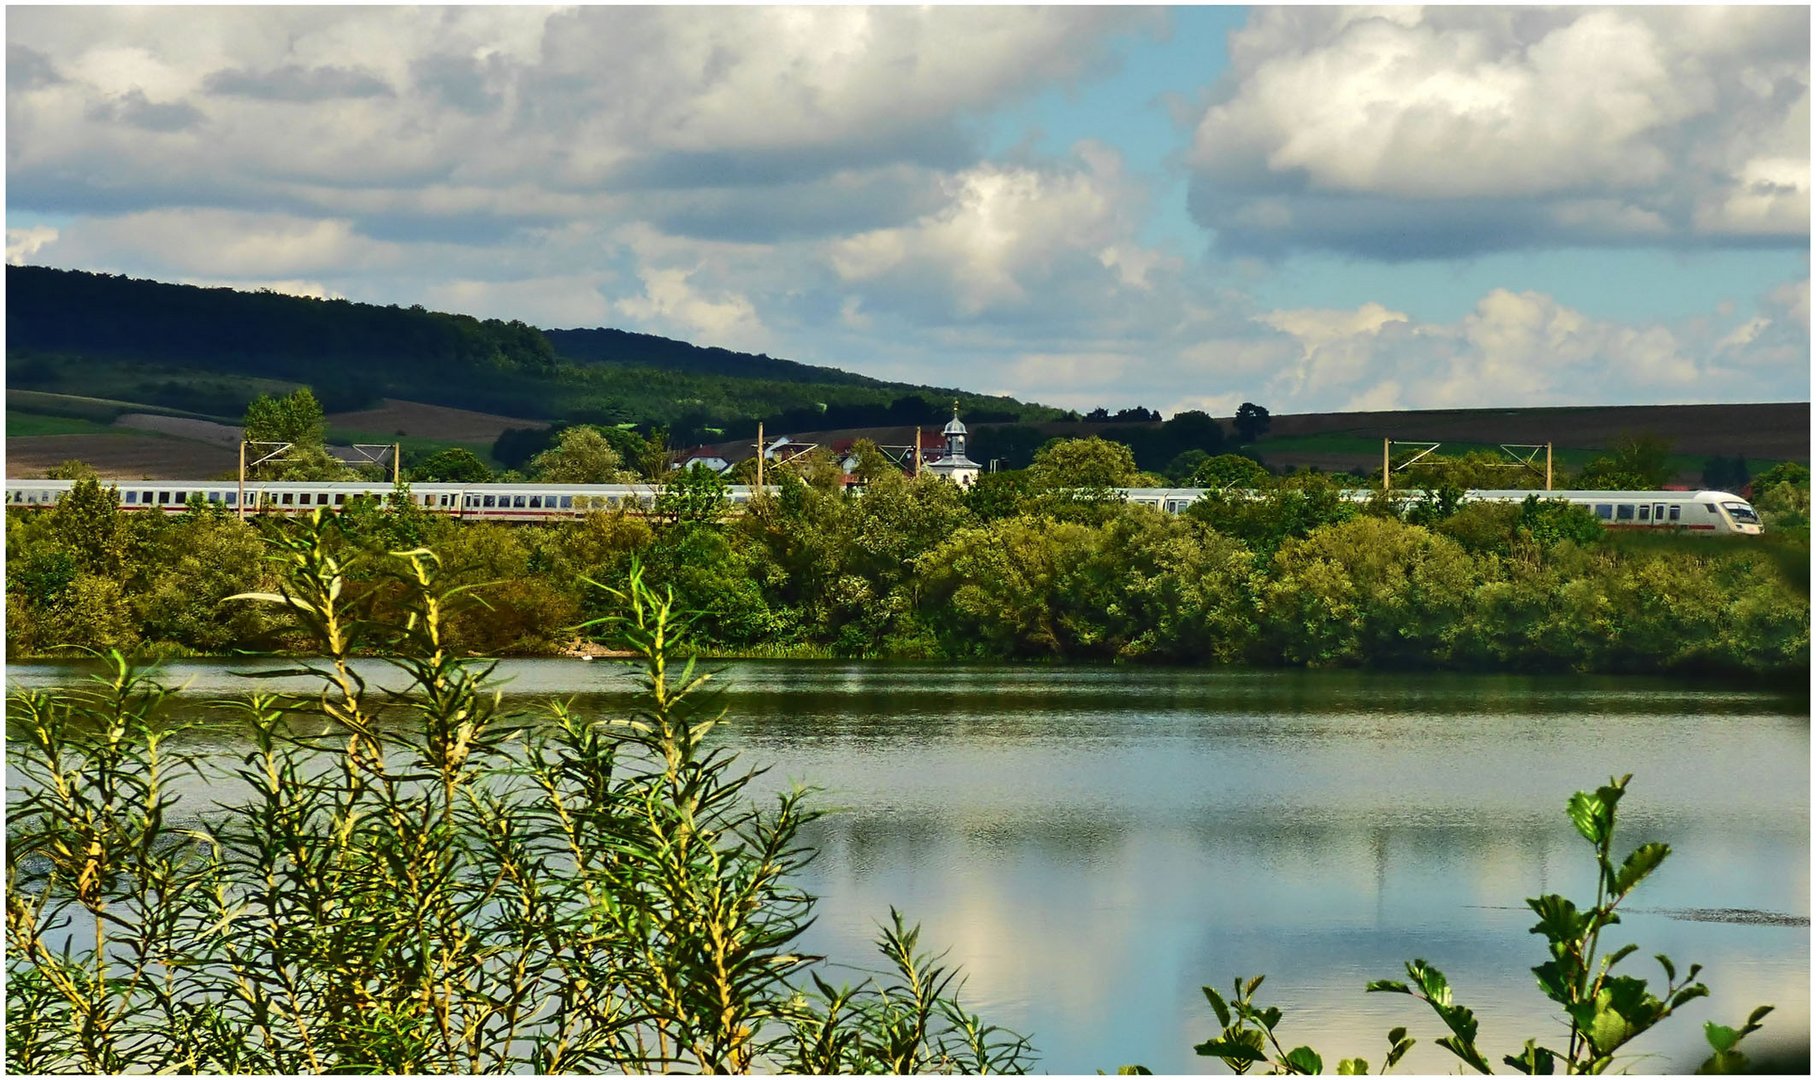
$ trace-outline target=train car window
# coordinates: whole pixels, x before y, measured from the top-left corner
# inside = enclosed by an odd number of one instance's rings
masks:
[[[1632,504],[1618,504],[1616,507],[1616,520],[1627,521],[1634,519],[1634,508]]]
[[[294,494],[289,492],[281,493],[280,504],[286,506],[293,505],[294,501]]]
[[[512,497],[512,504],[513,508],[526,508],[526,495],[516,495]]]
[[[1759,524],[1759,519],[1751,507],[1744,503],[1735,502],[1722,504],[1736,523],[1745,524]]]
[[[1655,522],[1665,520],[1666,507],[1665,504],[1654,504],[1653,509],[1653,517]]]
[[[158,491],[158,505],[168,505],[170,499],[170,491]]]
[[[562,509],[571,509],[573,505],[573,496],[564,495],[559,497],[559,507]]]
[[[1718,513],[1716,506],[1711,503],[1704,503],[1705,508],[1710,515],[1717,515]]]
[[[151,505],[154,500],[154,494],[150,491],[146,491],[142,493],[140,500],[143,505]]]
[[[1678,522],[1681,517],[1681,506],[1678,504],[1671,504],[1669,507],[1669,520],[1673,522]]]
[[[137,492],[131,491],[127,491],[124,495],[124,502],[128,505],[135,505],[137,502]]]
[[[1613,519],[1613,504],[1595,504],[1594,509],[1594,513],[1597,518],[1604,521]]]
[[[484,507],[490,508],[495,506],[496,495],[487,494],[483,496],[483,503]]]
[[[535,508],[540,509],[542,505],[542,497],[539,495],[533,495],[528,497],[528,504],[529,508]]]
[[[1642,522],[1646,522],[1650,521],[1650,512],[1651,508],[1649,504],[1641,504],[1638,508],[1638,520]]]
[[[237,492],[233,491],[224,492],[224,503],[229,506],[236,506],[238,499]]]

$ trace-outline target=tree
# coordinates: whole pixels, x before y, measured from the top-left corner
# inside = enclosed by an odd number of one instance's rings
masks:
[[[1266,488],[1272,482],[1272,476],[1263,466],[1248,457],[1234,454],[1225,454],[1207,458],[1198,465],[1191,477],[1192,485],[1223,490],[1256,490]]]
[[[49,468],[44,472],[45,479],[62,479],[77,480],[98,478],[98,471],[91,465],[78,459],[68,459]]]
[[[1655,435],[1624,435],[1608,453],[1591,460],[1578,475],[1575,484],[1581,490],[1656,490],[1669,480],[1673,471],[1670,462],[1671,442]]]
[[[1243,402],[1235,414],[1235,424],[1239,439],[1243,443],[1253,443],[1266,433],[1270,425],[1269,411],[1265,408],[1250,402]]]
[[[721,520],[729,504],[729,485],[721,476],[705,465],[696,462],[688,468],[671,472],[656,501],[656,512],[678,525],[712,523]]]
[[[321,405],[308,387],[303,387],[282,398],[263,394],[248,406],[243,423],[244,439],[254,443],[290,443],[280,455],[255,467],[256,474],[266,478],[284,480],[335,480],[347,478],[352,471],[327,453],[325,442],[327,424]],[[264,447],[267,452],[276,448]]]
[[[1810,516],[1811,488],[1810,469],[1795,462],[1785,462],[1766,471],[1753,480],[1753,503],[1771,528],[1799,527],[1808,528]]]
[[[1076,489],[1096,489],[1132,486],[1140,476],[1132,451],[1123,444],[1094,436],[1081,439],[1054,439],[1037,451],[1027,472],[1036,490],[1052,491]]]
[[[262,394],[248,406],[244,420],[244,438],[253,442],[288,442],[299,448],[324,446],[327,426],[322,407],[309,387],[302,387],[282,398]]]
[[[410,478],[417,482],[481,483],[491,481],[494,475],[492,468],[474,452],[463,447],[449,447],[436,452],[422,459],[407,469]]]
[[[636,477],[625,468],[619,455],[600,431],[589,425],[579,425],[563,430],[552,447],[536,455],[529,463],[530,474],[536,481],[567,484],[603,484],[632,482]]]

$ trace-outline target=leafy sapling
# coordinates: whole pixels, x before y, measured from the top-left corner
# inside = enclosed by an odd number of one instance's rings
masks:
[[[1527,1074],[1602,1074],[1612,1066],[1618,1052],[1688,1003],[1710,992],[1697,978],[1701,966],[1692,964],[1681,976],[1667,955],[1655,956],[1665,976],[1659,993],[1646,980],[1614,970],[1639,948],[1633,943],[1602,953],[1602,931],[1620,922],[1617,909],[1671,852],[1665,843],[1641,844],[1617,864],[1613,854],[1617,807],[1631,778],[1629,774],[1591,792],[1577,792],[1567,803],[1568,818],[1595,852],[1598,878],[1594,903],[1583,909],[1561,895],[1549,894],[1526,900],[1539,919],[1530,932],[1544,936],[1551,958],[1532,969],[1544,994],[1559,1005],[1569,1028],[1563,1047],[1545,1046],[1530,1038],[1518,1054],[1504,1055],[1500,1061],[1516,1072]],[[1199,1055],[1219,1058],[1239,1075],[1262,1063],[1275,1075],[1321,1072],[1322,1059],[1307,1046],[1286,1050],[1275,1033],[1282,1017],[1279,1008],[1258,1008],[1252,1000],[1263,979],[1236,980],[1234,998],[1228,1002],[1207,986],[1204,991],[1223,1030],[1217,1037],[1195,1047]],[[1407,981],[1381,979],[1367,983],[1366,991],[1404,994],[1425,1002],[1449,1030],[1435,1041],[1477,1073],[1493,1072],[1486,1054],[1477,1045],[1478,1022],[1473,1011],[1456,1003],[1443,972],[1417,958],[1405,965]],[[1712,1053],[1698,1071],[1724,1073],[1744,1070],[1749,1062],[1737,1047],[1773,1008],[1761,1005],[1739,1029],[1708,1022],[1704,1033]],[[1413,1043],[1402,1027],[1388,1033],[1389,1049],[1382,1071],[1398,1063]],[[1338,1074],[1366,1074],[1368,1062],[1357,1057],[1339,1062]]]

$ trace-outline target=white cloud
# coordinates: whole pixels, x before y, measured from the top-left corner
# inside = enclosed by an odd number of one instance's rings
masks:
[[[7,229],[5,256],[7,264],[24,265],[43,249],[57,240],[60,232],[56,229],[45,225],[27,228]]]
[[[769,346],[771,336],[749,298],[724,290],[708,294],[696,286],[689,270],[671,268],[646,270],[641,274],[643,294],[616,302],[616,310],[644,325],[661,327],[677,337],[729,348],[753,351]]]
[[[1807,361],[1808,330],[1795,327],[1795,286],[1774,290],[1787,317],[1757,316],[1728,327],[1704,317],[1677,324],[1628,324],[1593,318],[1539,292],[1495,289],[1481,297],[1472,311],[1450,323],[1419,322],[1371,303],[1351,311],[1282,311],[1263,313],[1254,320],[1292,336],[1297,352],[1278,366],[1266,388],[1275,412],[1295,411],[1657,402],[1781,400],[1792,397],[1780,374],[1787,342],[1800,341]]]
[[[1801,243],[1809,232],[1808,10],[1797,8],[1259,9],[1232,38],[1228,87],[1197,121],[1191,153],[1196,215],[1234,248],[1334,247],[1392,256],[1450,253],[1581,240],[1702,243],[1764,237]],[[1438,205],[1425,222],[1394,208]]]

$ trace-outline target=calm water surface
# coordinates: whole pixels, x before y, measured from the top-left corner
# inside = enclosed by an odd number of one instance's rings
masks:
[[[1137,1061],[1162,1072],[1211,1072],[1190,1048],[1215,1032],[1199,987],[1266,972],[1263,999],[1285,1009],[1284,1039],[1314,1044],[1331,1068],[1339,1056],[1363,1055],[1379,1066],[1386,1029],[1404,1023],[1421,1042],[1401,1069],[1457,1071],[1432,1041],[1443,1028],[1409,999],[1361,992],[1367,979],[1399,976],[1401,961],[1420,956],[1446,971],[1460,1001],[1476,1009],[1492,1061],[1530,1036],[1563,1041],[1527,970],[1545,957],[1522,898],[1545,890],[1592,898],[1594,879],[1586,848],[1561,813],[1568,794],[1622,772],[1636,775],[1623,807],[1623,848],[1658,839],[1676,850],[1611,935],[1705,967],[1713,995],[1639,1043],[1641,1072],[1695,1066],[1703,1019],[1739,1023],[1755,1003],[1777,1004],[1764,1034],[1806,1044],[1810,1035],[1809,870],[1809,697],[1774,690],[1650,680],[789,662],[725,664],[732,717],[722,734],[776,780],[812,783],[837,810],[811,836],[822,852],[806,885],[824,898],[809,946],[843,964],[866,965],[876,926],[897,905],[970,974],[966,997],[991,1020],[1033,1034],[1044,1071],[1086,1073]],[[500,665],[513,696],[579,698],[582,707],[615,710],[631,684],[628,667],[606,662],[514,661]],[[167,671],[198,697],[245,692],[244,665],[174,663]],[[70,682],[71,667],[21,664],[8,670],[15,686]]]

